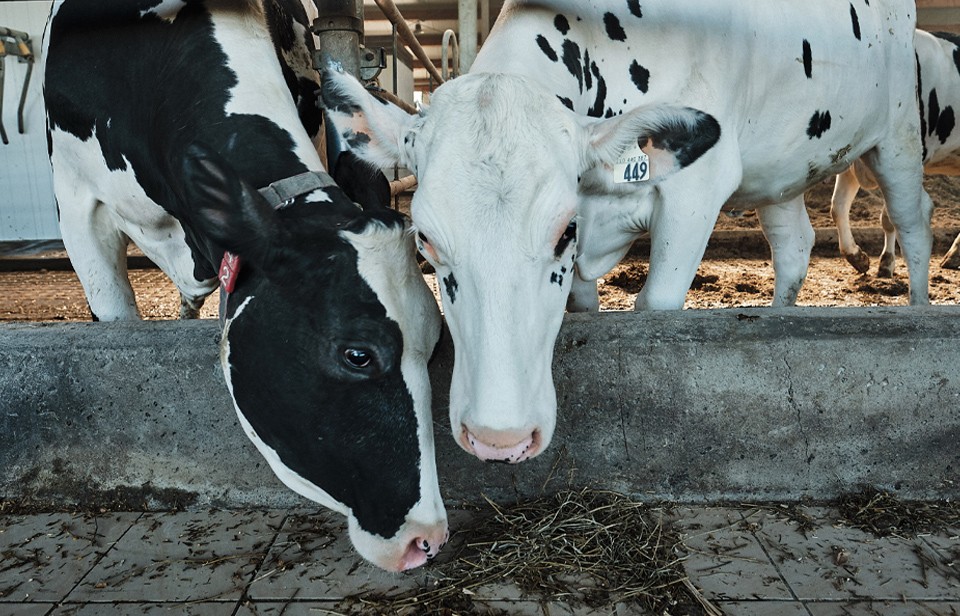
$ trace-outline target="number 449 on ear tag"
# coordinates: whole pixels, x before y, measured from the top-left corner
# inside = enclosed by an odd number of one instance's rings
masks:
[[[635,145],[624,152],[620,157],[614,167],[614,182],[618,184],[625,183],[632,183],[650,180],[649,158],[647,154],[643,152],[639,145]]]

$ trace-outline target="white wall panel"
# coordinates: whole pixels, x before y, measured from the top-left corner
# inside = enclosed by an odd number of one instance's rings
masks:
[[[40,58],[42,34],[51,4],[51,0],[14,0],[0,2],[0,26],[29,33],[37,60],[30,83],[24,112],[25,134],[20,135],[17,125],[17,110],[26,73],[27,65],[12,56],[5,57],[5,75],[2,121],[10,141],[8,145],[0,145],[0,241],[17,240],[53,239],[60,238],[51,174],[47,152]]]

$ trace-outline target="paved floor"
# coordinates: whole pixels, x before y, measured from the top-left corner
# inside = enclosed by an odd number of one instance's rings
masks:
[[[198,511],[171,513],[128,512],[93,515],[66,514],[0,515],[0,614],[21,616],[158,614],[235,615],[273,614],[286,615],[365,613],[360,597],[375,598],[406,590],[430,588],[431,566],[406,574],[388,574],[364,563],[350,548],[338,515],[298,511]],[[832,510],[808,507],[804,512],[814,518],[813,530],[800,532],[796,523],[769,510],[752,508],[678,508],[672,513],[681,532],[686,572],[696,588],[725,614],[739,616],[960,615],[960,529],[916,538],[880,538],[836,524]],[[525,596],[506,580],[503,585],[474,592],[474,613],[534,615],[638,614],[640,609],[623,604],[596,608],[574,608],[548,597]],[[453,529],[472,513],[456,511],[450,514]]]

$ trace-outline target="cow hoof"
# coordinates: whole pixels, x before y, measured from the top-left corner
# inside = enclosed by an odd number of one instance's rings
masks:
[[[877,276],[881,278],[892,278],[894,275],[895,265],[895,261],[893,257],[885,253],[881,258],[877,272]]]
[[[950,250],[939,265],[943,269],[960,270],[960,250]]]
[[[854,268],[858,273],[863,274],[868,272],[870,265],[870,258],[863,250],[858,248],[855,253],[845,255],[846,259]]]

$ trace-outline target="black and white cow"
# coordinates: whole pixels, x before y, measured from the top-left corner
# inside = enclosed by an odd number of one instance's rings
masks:
[[[373,203],[361,210],[326,174],[304,124],[313,115],[303,91],[289,58],[309,54],[304,8],[295,0],[67,0],[55,3],[47,28],[45,86],[52,163],[64,241],[94,314],[103,321],[138,317],[125,269],[126,246],[132,240],[171,277],[189,304],[195,305],[217,286],[217,270],[226,250],[240,257],[239,271],[223,274],[226,291],[221,349],[222,368],[243,429],[285,484],[300,494],[346,515],[352,542],[361,555],[385,569],[402,570],[418,566],[436,553],[446,538],[447,526],[435,465],[427,361],[439,337],[440,313],[417,268],[411,232],[399,214]],[[336,173],[347,182],[371,182],[370,168],[356,169],[345,155]]]
[[[960,109],[960,37],[947,33],[931,33],[917,30],[914,39],[917,59],[924,169],[926,173],[937,175],[960,175],[960,128],[957,124],[957,114]],[[871,258],[855,242],[849,222],[849,211],[860,187],[875,191],[877,183],[862,162],[858,161],[847,170],[837,176],[831,204],[831,214],[837,227],[840,251],[859,273],[868,272]],[[895,269],[896,230],[885,210],[881,214],[881,225],[884,229],[885,241],[878,268],[878,277],[892,277]],[[960,235],[940,265],[947,268],[960,269]]]
[[[377,102],[355,82],[343,76],[324,84],[324,98],[337,109],[332,118],[362,156],[380,165],[398,162],[418,173],[419,186],[411,207],[422,253],[435,265],[456,352],[449,404],[453,434],[463,448],[483,459],[519,461],[540,453],[550,441],[555,426],[556,400],[551,371],[552,351],[574,277],[578,278],[570,306],[575,309],[597,308],[594,280],[613,268],[641,232],[649,230],[652,242],[649,276],[635,303],[638,309],[680,309],[721,208],[756,209],[772,248],[776,272],[775,305],[792,304],[805,276],[814,235],[801,198],[805,188],[837,173],[862,156],[878,177],[899,230],[911,276],[911,302],[927,304],[930,198],[922,191],[913,35],[916,9],[912,0],[775,2],[643,0],[508,0],[469,74],[440,86],[425,114],[413,118]]]

